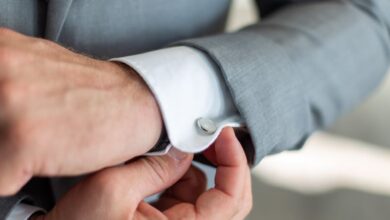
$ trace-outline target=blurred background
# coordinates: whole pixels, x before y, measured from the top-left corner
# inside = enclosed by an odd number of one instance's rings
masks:
[[[287,152],[265,158],[253,171],[253,181],[254,205],[252,213],[247,219],[252,220],[357,220],[365,219],[376,220],[390,219],[390,103],[390,77],[387,77],[381,87],[360,106],[352,112],[342,117],[333,127],[326,131],[316,133],[310,138],[303,150],[295,152]],[[234,0],[228,24],[227,31],[233,31],[257,21],[256,9],[252,0]]]

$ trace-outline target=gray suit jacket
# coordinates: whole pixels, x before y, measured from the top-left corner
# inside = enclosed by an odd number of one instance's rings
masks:
[[[302,146],[306,139],[314,130],[328,125],[339,116],[357,104],[377,86],[387,70],[390,60],[390,0],[258,0],[262,21],[234,33],[223,33],[230,0],[173,0],[169,1],[155,0],[49,0],[0,0],[0,26],[5,26],[26,34],[49,39],[80,52],[104,59],[134,54],[163,47],[170,44],[185,45],[199,49],[209,56],[217,65],[224,78],[239,111],[246,121],[253,146],[245,148],[249,159],[255,165],[266,155],[289,149],[296,149]],[[0,219],[4,219],[12,206],[29,195],[30,200],[48,209],[53,205],[55,200],[71,182],[61,179],[51,180],[43,179],[33,179],[17,196],[0,199]]]

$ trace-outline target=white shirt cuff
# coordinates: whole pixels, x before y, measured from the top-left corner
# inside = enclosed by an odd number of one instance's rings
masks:
[[[234,104],[220,72],[205,54],[195,49],[183,46],[178,47],[172,47],[136,55],[113,59],[111,61],[118,61],[126,64],[132,67],[144,80],[154,95],[159,105],[169,140],[173,146],[181,151],[195,153],[202,151],[215,141],[221,130],[226,126],[237,127],[244,125]]]
[[[45,213],[45,211],[41,208],[29,205],[23,203],[19,203],[12,209],[10,213],[7,217],[6,220],[27,220],[34,214],[40,212]]]

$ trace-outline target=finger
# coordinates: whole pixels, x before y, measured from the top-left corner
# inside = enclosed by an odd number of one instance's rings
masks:
[[[162,211],[163,211],[179,203],[190,203],[194,204],[200,195],[205,192],[207,184],[207,179],[205,175],[201,170],[194,166],[191,166],[184,176],[176,183],[162,194],[160,198],[154,205],[157,208]]]
[[[234,219],[240,220],[245,218],[250,212],[252,210],[253,202],[252,193],[251,178],[249,169],[248,167],[247,177],[244,179],[246,179],[245,184],[245,188],[241,198],[242,204],[240,208],[238,213],[235,215]]]
[[[22,34],[8,28],[0,27],[0,42],[3,41],[10,41],[10,39],[23,38],[25,38],[26,37]]]
[[[140,202],[140,204],[139,204],[136,212],[133,219],[142,220],[142,219],[149,220],[147,219],[160,220],[158,219],[164,220],[166,219],[165,215],[164,215],[158,210],[149,204],[145,202]]]
[[[1,158],[0,159],[0,196],[7,196],[12,195],[18,192],[22,188],[24,184],[26,184],[33,174],[32,170],[32,166],[30,166],[30,160],[21,153],[15,152],[12,147],[3,145],[1,146],[0,153]]]
[[[216,219],[229,219],[236,215],[239,211],[242,205],[242,195],[248,186],[247,182],[250,177],[247,173],[249,172],[245,154],[241,145],[235,136],[233,129],[229,128],[223,130],[220,136],[215,143],[215,158],[213,162],[217,165],[217,168],[215,180],[215,188],[208,191],[200,196],[196,204],[196,209],[201,217],[206,217]],[[208,159],[213,160],[213,158],[209,158]]]
[[[240,143],[236,137],[232,128],[225,128],[216,141],[214,148],[215,154],[215,158],[206,158],[208,159],[217,165],[217,168],[215,180],[215,188],[231,196],[236,196],[241,195],[241,193],[245,179],[245,173],[248,168],[247,161],[243,148]]]
[[[167,155],[152,157],[145,157],[123,166],[112,168],[108,172],[108,178],[113,178],[121,182],[120,186],[124,187],[124,195],[128,195],[140,202],[142,200],[146,197],[166,189],[180,179],[188,169],[192,160],[192,155],[184,153],[172,148]]]
[[[194,213],[200,219],[231,219],[238,214],[241,205],[242,195],[248,185],[247,182],[250,177],[247,173],[248,169],[247,161],[242,147],[234,135],[233,129],[229,128],[223,130],[216,142],[214,147],[215,153],[215,158],[208,157],[209,160],[217,165],[217,171],[215,180],[216,184],[216,187],[202,194],[196,202],[195,206],[190,206],[189,204],[181,203],[163,212],[168,216],[169,219],[181,219],[177,217],[177,213],[182,213],[183,216],[192,216]]]
[[[152,157],[144,157],[127,164],[109,168],[100,171],[90,176],[82,181],[71,190],[57,203],[55,208],[48,214],[46,219],[87,219],[104,219],[127,219],[134,215],[138,217],[137,219],[159,219],[164,216],[156,209],[143,202],[144,198],[167,188],[181,178],[188,169],[192,160],[192,155],[180,152],[174,149],[164,156]]]
[[[217,165],[215,163],[216,159],[215,144],[212,144],[211,146],[206,149],[203,153],[203,154],[209,161],[210,162],[215,166]]]

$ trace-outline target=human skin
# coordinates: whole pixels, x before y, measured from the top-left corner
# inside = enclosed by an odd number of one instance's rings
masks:
[[[47,40],[29,37],[4,28],[0,28],[0,196],[14,194],[33,176],[58,176],[77,175],[91,172],[122,163],[151,149],[158,139],[161,131],[162,121],[156,101],[141,78],[130,68],[118,63],[98,60],[76,53]]]
[[[217,167],[214,188],[206,190],[206,179],[204,174],[199,170],[191,165],[192,155],[182,153],[176,150],[171,150],[166,156],[141,158],[126,165],[108,168],[95,174],[84,180],[69,191],[48,214],[33,217],[32,220],[52,220],[85,219],[103,220],[107,219],[126,220],[134,219],[173,220],[177,219],[202,220],[214,219],[237,220],[245,219],[252,207],[251,181],[249,169],[243,149],[236,137],[232,128],[226,128],[220,135],[215,144],[203,154]],[[149,204],[143,201],[146,196],[165,190],[160,199],[154,204]]]

